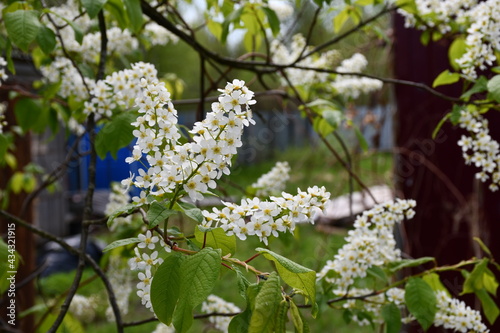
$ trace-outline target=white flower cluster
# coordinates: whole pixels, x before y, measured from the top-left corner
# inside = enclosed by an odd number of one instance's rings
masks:
[[[256,182],[250,186],[257,189],[256,196],[261,197],[266,197],[271,195],[280,193],[285,190],[286,184],[290,177],[289,175],[290,169],[288,162],[277,162],[275,166],[267,173],[261,176]]]
[[[226,301],[218,296],[213,295],[209,295],[206,300],[202,304],[201,312],[209,314],[212,313],[237,313],[242,310],[234,304]],[[228,316],[210,316],[209,321],[214,324],[215,328],[216,329],[222,332],[227,332],[232,317]]]
[[[150,63],[139,62],[131,65],[132,68],[119,71],[112,74],[92,85],[93,87],[91,91],[92,99],[84,103],[84,113],[88,114],[93,113],[102,116],[111,117],[113,109],[117,107],[128,108],[134,105],[136,98],[142,95],[142,90],[140,85],[140,81],[143,77],[147,80],[157,80],[157,69]]]
[[[141,159],[143,154],[147,154],[147,159],[149,166],[146,171],[140,168],[138,177],[132,176],[122,183],[133,185],[143,190],[139,197],[134,197],[133,201],[140,204],[145,202],[147,194],[162,195],[166,193],[176,193],[177,199],[184,194],[178,194],[183,190],[193,201],[203,199],[203,194],[216,187],[215,179],[220,178],[223,174],[229,174],[229,167],[233,156],[242,144],[241,137],[244,126],[255,123],[249,106],[255,103],[254,93],[246,87],[244,81],[236,80],[227,84],[217,102],[212,104],[212,110],[203,121],[195,123],[193,128],[190,132],[193,136],[193,141],[183,144],[178,141],[181,135],[177,127],[177,112],[171,102],[169,93],[163,84],[155,80],[142,79],[141,84],[144,93],[135,100],[141,114],[133,124],[137,129],[132,132],[137,139],[133,152],[133,156],[126,159],[129,164]]]
[[[416,204],[414,200],[404,200],[399,199],[384,204],[380,204],[358,216],[354,223],[354,229],[350,230],[346,239],[347,243],[343,246],[335,256],[334,260],[329,260],[323,268],[318,274],[318,279],[325,278],[325,280],[337,286],[339,290],[346,291],[354,283],[354,279],[366,277],[367,269],[373,266],[380,266],[396,260],[400,259],[401,255],[400,250],[396,248],[396,242],[394,238],[393,231],[395,224],[400,222],[404,219],[411,219],[415,213],[413,209]],[[334,277],[326,277],[330,271],[334,271]]]
[[[482,321],[479,311],[472,309],[463,302],[457,299],[451,298],[443,291],[439,291],[437,294],[437,305],[438,309],[434,321],[434,326],[442,326],[446,329],[451,329],[457,332],[468,333],[466,332],[485,333],[489,332],[489,331]]]
[[[150,22],[144,27],[144,31],[142,33],[150,42],[152,46],[159,45],[165,45],[171,42],[175,44],[178,42],[178,37],[163,27],[162,27],[155,22]]]
[[[121,256],[111,256],[110,259],[107,274],[115,295],[116,302],[121,314],[124,315],[128,314],[129,308],[129,297],[133,289],[131,271],[123,267],[127,265],[123,263]],[[106,311],[106,317],[110,322],[115,320],[114,313],[110,304]]]
[[[448,33],[453,27],[461,32],[466,31],[467,35],[466,40],[466,51],[464,55],[456,61],[466,78],[474,81],[477,77],[476,68],[483,70],[488,66],[491,66],[496,59],[495,52],[500,50],[500,35],[498,32],[500,29],[500,4],[499,0],[489,0],[485,1],[473,0],[462,1],[458,0],[416,0],[415,2],[417,9],[418,17],[401,9],[399,11],[406,19],[406,26],[415,26],[423,30],[429,27],[436,28],[442,33]]]
[[[70,304],[69,308],[69,312],[81,321],[84,322],[92,322],[94,319],[96,314],[97,300],[95,297],[87,297],[82,295],[76,294],[73,298]]]
[[[163,262],[163,259],[159,257],[159,250],[171,251],[170,247],[165,244],[158,236],[153,235],[151,231],[147,230],[145,234],[139,234],[138,237],[141,242],[134,248],[135,256],[129,260],[128,264],[131,270],[139,270],[138,277],[140,281],[137,285],[137,294],[141,299],[142,304],[153,312],[150,295],[150,289],[153,277],[152,272],[156,270],[159,265]]]
[[[476,111],[470,112],[462,110],[460,114],[459,125],[468,131],[470,136],[462,135],[461,139],[458,141],[458,145],[462,147],[463,156],[467,165],[473,164],[477,167],[481,168],[480,172],[476,173],[476,178],[484,182],[492,178],[489,187],[491,191],[498,191],[500,183],[500,144],[491,138],[488,127],[488,121]]]
[[[114,212],[128,204],[130,200],[130,196],[121,184],[114,181],[111,185],[111,191],[109,197],[109,201],[106,206],[104,212],[106,215],[110,215],[114,213]],[[130,215],[125,217],[116,217],[113,221],[109,227],[110,231],[114,231],[120,226],[126,225],[130,225],[133,217],[134,216]]]
[[[380,80],[363,77],[358,77],[350,75],[337,75],[332,85],[332,86],[339,94],[348,98],[357,98],[364,93],[369,93],[381,89],[383,84]],[[351,58],[343,60],[340,66],[336,68],[336,71],[348,73],[360,73],[365,69],[368,64],[368,62],[363,54],[356,53]]]
[[[277,64],[286,65],[293,63],[305,52],[307,52],[313,48],[306,45],[306,40],[301,34],[297,34],[292,37],[292,42],[289,48],[276,39],[272,41],[271,45],[272,61]],[[326,82],[329,75],[328,73],[320,73],[315,71],[292,68],[287,68],[285,71],[292,84],[300,86],[301,85],[309,85],[320,82]],[[296,65],[313,68],[326,69],[332,67],[339,57],[339,52],[335,50],[331,50],[321,54],[319,57],[315,57],[311,56],[299,61]],[[283,84],[287,85],[287,82],[283,80]]]
[[[256,235],[263,242],[267,245],[269,236],[279,237],[279,232],[294,231],[296,223],[301,223],[308,222],[313,223],[316,212],[324,209],[324,205],[330,197],[330,193],[326,191],[324,187],[320,188],[316,186],[309,189],[305,192],[298,190],[298,194],[294,196],[290,194],[283,192],[281,197],[270,197],[270,201],[262,201],[258,198],[248,199],[242,199],[240,205],[224,202],[223,203],[225,207],[221,210],[217,208],[213,208],[213,212],[203,211],[205,219],[202,225],[207,228],[212,227],[220,227],[229,235],[235,235],[243,241],[250,235]]]
[[[132,36],[131,32],[127,29],[123,30],[117,27],[112,27],[106,30],[106,35],[108,39],[107,47],[106,49],[109,55],[118,54],[126,55],[138,49],[139,42],[136,38]],[[68,44],[72,47],[67,47],[68,51],[74,52],[80,54],[85,62],[92,64],[97,64],[99,61],[99,56],[101,49],[101,34],[98,30],[97,32],[89,33],[85,34],[81,45],[72,38],[73,43]]]
[[[55,83],[62,82],[58,92],[58,95],[64,98],[68,98],[70,96],[74,96],[77,101],[82,101],[88,99],[88,93],[85,87],[85,83],[91,89],[94,85],[94,80],[87,78],[82,78],[69,59],[57,56],[50,65],[42,66],[40,69],[43,76],[43,80],[48,83]]]

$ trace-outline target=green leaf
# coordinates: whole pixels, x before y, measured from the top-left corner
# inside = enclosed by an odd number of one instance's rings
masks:
[[[15,10],[17,11],[5,13],[4,18],[5,27],[12,42],[22,50],[27,52],[29,46],[36,38],[40,28],[40,24],[37,11],[31,10]]]
[[[193,308],[203,302],[210,293],[214,286],[219,274],[220,269],[221,257],[220,250],[215,250],[211,248],[204,248],[197,253],[184,259],[180,267],[181,271],[180,281],[180,295],[177,307],[174,313],[173,321],[175,329],[181,333],[185,332],[191,327],[193,320]]]
[[[174,254],[167,257],[164,261],[158,268],[154,275],[151,285],[151,303],[155,313],[159,320],[165,324],[170,325],[172,321],[174,310],[180,295],[181,273],[181,266],[185,256],[178,254]]]
[[[466,278],[461,295],[469,293],[473,293],[478,290],[484,289],[484,281],[483,276],[487,268],[488,262],[489,261],[487,258],[483,258],[479,263],[477,263],[472,271]]]
[[[220,41],[222,37],[223,28],[221,23],[208,19],[207,20],[207,26],[210,32]]]
[[[181,202],[177,202],[176,206],[173,208],[179,209],[185,213],[185,215],[197,222],[201,224],[204,220],[204,217],[202,213],[202,210],[198,208],[194,205],[189,203]]]
[[[171,216],[177,214],[177,211],[170,209],[167,208],[163,205],[155,201],[151,205],[147,213],[147,218],[149,222],[149,226],[148,226],[150,229],[154,227],[160,223],[164,221]]]
[[[281,296],[281,291],[280,280],[276,272],[272,272],[264,283],[261,288],[255,299],[255,306],[252,312],[248,333],[270,333],[274,331],[276,317],[282,297]]]
[[[286,324],[288,320],[288,310],[289,306],[287,301],[283,299],[280,303],[277,313],[276,318],[275,328],[275,332],[281,333],[285,333],[286,331]]]
[[[320,118],[318,117],[314,119],[313,124],[313,129],[319,134],[323,137],[325,137],[332,133],[334,129],[324,118]]]
[[[110,152],[112,156],[116,159],[118,150],[130,144],[134,137],[132,133],[134,128],[131,124],[137,116],[130,112],[124,112],[115,117],[108,123],[97,133],[95,146],[97,154],[101,159],[105,158],[107,153]]]
[[[426,330],[432,325],[437,310],[435,294],[430,285],[420,278],[412,277],[408,281],[405,288],[405,302],[410,313],[413,314],[424,330]]]
[[[349,18],[349,7],[346,7],[340,12],[336,15],[333,21],[334,31],[336,33],[338,33],[341,29],[345,23]]]
[[[421,35],[420,38],[420,42],[425,46],[427,46],[429,43],[431,36],[431,32],[429,30],[425,30]]]
[[[37,43],[45,54],[50,54],[54,49],[56,45],[56,36],[54,32],[49,28],[43,26],[39,31],[36,38]]]
[[[106,246],[102,251],[105,252],[109,251],[115,248],[131,244],[138,243],[140,242],[140,239],[136,237],[131,237],[133,238],[122,239],[115,241]]]
[[[486,290],[483,289],[481,290],[476,291],[476,296],[480,299],[483,311],[490,324],[494,324],[500,313],[500,311],[496,303],[492,298],[486,291]]]
[[[40,106],[37,102],[32,99],[28,98],[20,98],[16,103],[14,107],[14,111],[18,125],[26,132],[38,125],[40,120],[47,120],[45,119],[40,119],[41,117],[42,110]]]
[[[474,84],[471,89],[462,94],[460,98],[467,100],[474,94],[483,92],[487,91],[487,87],[488,81],[486,77],[484,76],[480,76],[479,78]]]
[[[305,321],[303,316],[299,309],[296,305],[293,300],[290,300],[290,311],[294,325],[295,329],[295,332],[300,333],[302,333],[309,332],[309,328],[306,321]]]
[[[81,0],[82,4],[90,18],[95,18],[99,12],[103,7],[106,4],[107,0]]]
[[[396,304],[392,303],[387,304],[382,307],[381,314],[384,320],[385,324],[385,333],[399,333],[402,325],[401,318],[401,314],[399,309]]]
[[[244,298],[247,300],[247,305],[245,310],[241,313],[237,315],[232,319],[228,328],[228,333],[248,333],[248,330],[251,319],[253,309],[255,308],[255,299],[263,284],[249,284],[246,289]]]
[[[483,275],[483,281],[484,287],[488,292],[494,296],[496,296],[497,289],[499,285],[498,281],[497,281],[495,276],[492,271],[488,268],[486,268],[485,272]]]
[[[123,214],[130,214],[138,207],[134,204],[136,203],[130,203],[126,205],[113,212],[109,217],[107,222],[108,228],[114,219]]]
[[[274,37],[275,37],[279,34],[280,30],[280,21],[274,10],[268,7],[262,7],[262,9],[267,17],[268,22]]]
[[[121,29],[124,29],[128,27],[127,16],[122,0],[108,0],[104,8],[107,12],[111,13],[111,14],[118,24]]]
[[[368,151],[369,145],[368,147],[368,143],[366,140],[364,136],[360,130],[357,126],[353,126],[354,131],[358,141],[361,149],[365,152]]]
[[[460,36],[460,38],[455,39],[452,43],[448,51],[448,56],[450,64],[454,70],[458,71],[459,69],[460,71],[460,67],[455,60],[459,59],[465,54],[466,50],[466,43],[464,38]]]
[[[462,108],[460,105],[456,104],[454,105],[453,106],[452,111],[450,116],[450,120],[453,125],[455,126],[457,125],[459,121]]]
[[[234,254],[236,250],[236,239],[235,235],[230,236],[226,235],[225,231],[221,228],[216,228],[209,231],[205,232],[200,231],[198,227],[195,230],[195,239],[201,244],[205,243],[206,246],[221,250],[223,256],[229,254],[229,253]]]
[[[7,152],[9,142],[6,136],[1,133],[0,134],[0,161],[4,161],[5,159],[5,155]],[[2,162],[0,162],[0,165],[2,165]]]
[[[437,76],[432,85],[433,88],[443,85],[447,85],[452,84],[459,81],[460,77],[460,73],[452,73],[448,70],[445,70]]]
[[[390,262],[387,266],[390,272],[393,273],[404,268],[419,266],[425,263],[430,262],[435,260],[435,258],[431,257],[420,257],[422,258],[412,259],[404,259],[396,261]]]
[[[496,75],[488,81],[487,85],[487,89],[491,98],[498,102],[500,102],[500,75]]]
[[[427,274],[422,277],[425,282],[436,292],[440,291],[444,291],[450,298],[451,296],[448,290],[442,283],[438,274],[434,273],[430,273],[428,274]]]
[[[311,302],[313,306],[313,316],[315,316],[317,310],[316,299],[316,273],[312,270],[296,263],[291,260],[264,248],[257,248],[256,251],[262,254],[267,259],[273,261],[279,274],[283,281],[293,288],[301,291]]]
[[[124,0],[124,5],[125,3],[126,10],[131,26],[133,32],[137,32],[141,30],[143,22],[143,18],[141,5],[140,4],[140,0]]]

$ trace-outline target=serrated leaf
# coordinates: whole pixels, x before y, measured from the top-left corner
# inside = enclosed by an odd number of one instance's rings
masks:
[[[411,277],[408,281],[405,288],[405,302],[410,313],[414,315],[417,320],[424,330],[426,330],[432,325],[437,309],[437,303],[435,294],[431,287],[423,280],[421,278]]]
[[[140,239],[137,237],[131,237],[133,238],[122,239],[115,241],[106,246],[102,251],[105,252],[109,251],[115,248],[131,244],[138,243],[140,242]]]
[[[255,305],[253,310],[248,331],[248,333],[270,333],[274,330],[276,319],[276,314],[278,310],[281,299],[281,291],[280,280],[275,271],[269,275],[267,280],[265,281],[255,299]]]
[[[96,151],[101,160],[105,158],[108,151],[116,159],[118,150],[130,144],[134,138],[133,133],[134,127],[130,124],[135,120],[136,116],[130,112],[124,112],[115,117],[108,123],[97,133],[95,145]]]
[[[427,274],[422,277],[425,282],[436,292],[439,291],[444,291],[450,298],[451,296],[448,290],[442,283],[438,274],[434,273],[431,273]]]
[[[478,263],[477,263],[472,271],[466,278],[461,295],[469,293],[473,293],[478,290],[484,289],[484,283],[483,276],[487,268],[488,262],[488,258],[484,258]]]
[[[382,307],[381,314],[384,320],[385,324],[385,333],[399,333],[402,325],[401,318],[401,314],[399,309],[396,304],[392,303],[387,304]]]
[[[131,27],[133,32],[137,32],[141,30],[143,22],[143,18],[141,5],[140,4],[140,0],[125,0],[122,2],[124,2]]]
[[[103,7],[106,4],[107,0],[81,0],[83,6],[86,10],[90,18],[95,18],[99,12]]]
[[[247,305],[244,311],[236,316],[232,319],[228,328],[228,333],[248,333],[248,330],[253,310],[255,306],[255,299],[263,284],[251,284],[247,286],[245,294],[246,294],[244,298],[247,300]]]
[[[50,54],[54,49],[56,45],[56,36],[54,32],[49,28],[48,28],[44,26],[42,27],[41,27],[37,35],[36,40],[42,51],[46,54]]]
[[[40,25],[37,11],[31,10],[17,10],[13,12],[8,12],[4,14],[4,21],[6,29],[12,42],[22,50],[27,52],[30,44],[36,39]]]
[[[309,331],[308,326],[303,317],[302,314],[299,309],[296,305],[292,299],[290,302],[290,311],[295,329],[296,333],[304,333]]]
[[[496,75],[488,81],[487,86],[488,91],[491,98],[498,102],[500,102],[500,75]]]
[[[171,324],[175,307],[179,298],[181,278],[181,271],[180,269],[184,256],[178,254],[174,254],[167,257],[161,265],[160,265],[155,273],[151,286],[151,303],[156,315],[160,321],[167,325]]]
[[[422,258],[412,259],[404,259],[396,261],[390,262],[387,266],[387,267],[391,273],[393,273],[404,268],[419,266],[425,263],[430,262],[435,260],[435,258],[431,257],[420,257]]]
[[[287,301],[283,299],[280,303],[277,313],[276,318],[275,328],[275,332],[280,333],[286,333],[286,324],[288,320],[288,310],[289,306]]]
[[[190,218],[199,223],[201,223],[204,221],[204,217],[202,213],[201,209],[197,208],[192,208],[194,209],[189,209],[184,211],[185,214]]]
[[[264,12],[267,18],[270,27],[274,37],[275,37],[279,34],[280,30],[280,21],[275,11],[268,7],[261,7]]]
[[[195,230],[195,239],[201,244],[205,243],[206,246],[221,250],[223,256],[229,254],[229,253],[234,254],[236,250],[236,236],[234,235],[228,236],[222,228],[216,228],[206,232],[202,232],[198,227]]]
[[[296,263],[291,260],[269,250],[262,248],[257,248],[256,251],[262,254],[266,259],[271,260],[275,263],[277,271],[284,282],[295,289],[299,290],[311,301],[313,308],[313,317],[317,309],[316,300],[316,273],[312,270]]]
[[[443,85],[453,84],[454,83],[458,82],[460,78],[460,74],[456,73],[452,73],[448,70],[445,70],[437,76],[432,85],[433,88]]]
[[[180,295],[177,307],[174,313],[173,320],[174,326],[178,332],[182,333],[187,331],[191,327],[193,320],[193,308],[203,302],[210,293],[214,286],[219,274],[220,269],[221,257],[220,250],[216,250],[207,247],[201,250],[197,253],[184,259],[180,267]]]
[[[243,274],[238,268],[234,268],[234,270],[237,276],[237,282],[239,293],[242,298],[247,299],[247,289],[250,284],[250,283]]]
[[[492,326],[500,314],[500,311],[496,303],[492,298],[486,291],[486,290],[483,289],[481,290],[476,291],[476,296],[480,299],[483,311],[490,324],[492,324]]]
[[[160,223],[164,221],[171,216],[177,214],[177,211],[173,210],[174,209],[169,209],[163,205],[157,202],[153,202],[150,206],[148,211],[147,214],[147,218],[149,222],[149,227],[150,229],[154,227]]]

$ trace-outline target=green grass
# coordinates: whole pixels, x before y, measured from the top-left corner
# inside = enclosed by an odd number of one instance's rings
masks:
[[[311,185],[324,186],[332,193],[332,197],[344,194],[349,192],[349,175],[340,163],[324,147],[308,147],[306,148],[294,148],[281,152],[274,153],[272,157],[264,162],[244,165],[236,163],[232,170],[231,175],[223,179],[222,187],[224,191],[231,195],[241,196],[242,192],[239,188],[245,189],[258,179],[261,175],[270,171],[277,161],[288,161],[291,167],[290,178],[287,184],[286,192],[295,193],[298,187],[304,190]],[[367,186],[382,184],[391,185],[391,180],[393,157],[391,153],[377,152],[370,152],[352,156],[352,169]],[[360,186],[353,179],[353,187],[355,191],[360,190]]]

